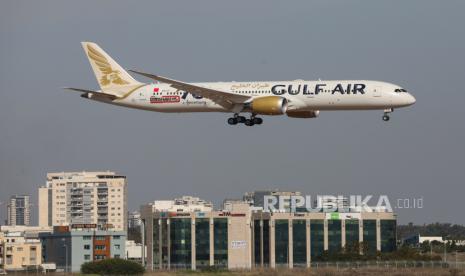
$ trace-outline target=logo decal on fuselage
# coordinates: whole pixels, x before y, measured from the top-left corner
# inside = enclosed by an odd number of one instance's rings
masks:
[[[180,97],[178,96],[155,96],[155,95],[150,97],[150,103],[153,104],[173,103],[177,103],[180,102]]]
[[[350,83],[345,86],[340,83],[335,85],[332,89],[328,89],[326,84],[316,84],[314,90],[310,89],[309,85],[306,84],[302,85],[297,85],[291,84],[287,85],[281,84],[274,85],[271,89],[271,92],[275,95],[282,95],[287,93],[290,95],[296,95],[300,94],[307,95],[317,95],[323,91],[328,90],[332,94],[338,93],[343,94],[365,94],[366,85],[357,83],[358,84],[352,84]]]

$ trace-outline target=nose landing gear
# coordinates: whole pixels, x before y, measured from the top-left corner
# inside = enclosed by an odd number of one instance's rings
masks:
[[[389,114],[393,112],[394,111],[391,107],[391,109],[386,109],[384,110],[384,114],[382,118],[384,122],[385,121],[389,121],[390,119],[390,118]]]
[[[263,123],[263,119],[258,117],[255,117],[255,113],[254,115],[253,113],[249,119],[247,119],[243,116],[239,116],[239,114],[235,112],[234,117],[228,118],[227,122],[228,122],[229,125],[235,125],[239,123],[242,123],[246,125],[247,126],[252,126],[256,124],[259,125]]]

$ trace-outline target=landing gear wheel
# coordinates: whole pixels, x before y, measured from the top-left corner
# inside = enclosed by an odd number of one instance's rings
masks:
[[[238,122],[237,118],[228,118],[227,122],[228,122],[229,125],[236,125]]]
[[[248,126],[253,126],[254,125],[254,121],[250,119],[246,119],[245,121],[245,125]]]
[[[238,123],[245,123],[246,119],[244,116],[238,116],[237,119]]]
[[[261,125],[263,123],[263,119],[258,117],[255,117],[253,120],[254,124]]]
[[[386,109],[384,110],[384,114],[382,118],[384,122],[385,121],[389,121],[390,117],[389,114],[393,112],[395,110],[392,108],[388,109]]]

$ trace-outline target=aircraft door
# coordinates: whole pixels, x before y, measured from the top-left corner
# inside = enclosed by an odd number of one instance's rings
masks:
[[[382,87],[380,86],[374,86],[373,91],[373,96],[376,97],[381,97],[382,95]]]

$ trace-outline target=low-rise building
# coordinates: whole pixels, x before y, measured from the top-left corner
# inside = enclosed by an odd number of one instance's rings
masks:
[[[139,263],[142,263],[142,257],[147,255],[146,249],[146,246],[144,246],[144,255],[142,252],[142,244],[136,242],[132,240],[126,240],[126,243],[125,248],[126,252],[125,259],[135,261]]]
[[[122,231],[102,230],[96,228],[96,225],[74,225],[72,226],[62,226],[54,227],[53,233],[44,233],[39,235],[42,242],[43,250],[43,261],[47,263],[55,263],[57,269],[62,269],[65,271],[78,272],[83,263],[98,260],[113,258],[125,258],[125,250],[126,232]]]
[[[396,249],[396,215],[388,212],[333,213],[317,212],[267,212],[254,210],[249,202],[229,201],[226,210],[202,212],[165,212],[154,209],[152,204],[141,206],[142,227],[147,248],[147,268],[152,270],[177,268],[194,269],[205,267],[222,267],[232,269],[248,269],[254,267],[309,267],[313,261],[318,261],[325,251],[331,254],[353,245],[362,253],[362,249],[357,246],[363,245],[363,254],[374,254],[378,252],[390,252]]]
[[[41,244],[39,239],[26,237],[24,232],[2,232],[0,235],[1,268],[1,270],[14,271],[24,270],[33,267],[38,267],[42,262],[41,255]]]

